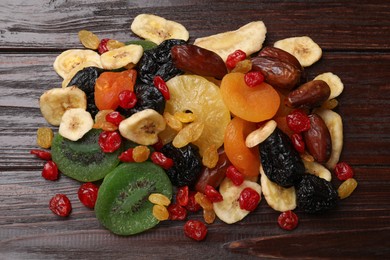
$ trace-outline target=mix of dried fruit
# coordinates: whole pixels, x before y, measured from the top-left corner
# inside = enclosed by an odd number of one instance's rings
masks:
[[[151,14],[140,14],[134,20],[130,29],[143,39],[124,43],[113,39],[100,39],[92,32],[85,30],[79,31],[79,39],[86,49],[71,49],[59,54],[54,63],[54,70],[63,78],[62,87],[48,90],[40,97],[39,104],[43,116],[51,125],[59,127],[55,136],[49,127],[38,128],[37,145],[52,152],[35,149],[30,152],[46,162],[41,175],[48,180],[57,180],[60,173],[82,182],[78,194],[81,203],[94,210],[100,223],[114,233],[122,235],[136,234],[151,228],[165,220],[187,220],[192,212],[203,211],[204,221],[188,220],[184,225],[184,234],[195,240],[203,240],[207,233],[207,225],[218,219],[229,224],[240,221],[257,208],[263,196],[272,209],[281,213],[276,221],[282,229],[291,230],[297,226],[299,217],[292,211],[296,208],[308,213],[322,212],[333,208],[339,200],[348,197],[357,186],[351,166],[339,160],[343,144],[343,130],[341,117],[333,110],[337,105],[336,97],[343,91],[343,84],[338,76],[329,72],[319,75],[310,81],[303,80],[304,69],[321,59],[322,49],[308,36],[278,40],[273,46],[263,47],[267,29],[262,21],[251,22],[235,30],[197,39],[190,45],[188,31],[180,24]],[[65,194],[56,194],[50,202],[50,209],[59,216],[69,216],[72,206]],[[343,182],[337,191],[331,181],[332,172]]]

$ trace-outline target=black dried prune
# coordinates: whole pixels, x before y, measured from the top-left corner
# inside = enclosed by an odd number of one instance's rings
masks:
[[[181,148],[174,147],[172,143],[167,143],[169,144],[164,145],[161,151],[164,155],[172,159],[174,162],[173,166],[166,171],[173,185],[178,186],[176,187],[186,186],[186,185],[191,187],[194,186],[201,173],[202,169],[202,160],[197,147],[191,144],[185,146]]]
[[[272,134],[263,142],[259,146],[260,156],[263,169],[267,177],[272,181],[283,187],[290,187],[300,180],[305,171],[305,168],[301,158],[293,146],[289,137],[279,129],[277,127]]]
[[[73,78],[72,78],[68,84],[68,88],[70,86],[76,86],[79,88],[84,91],[87,97],[87,108],[86,110],[91,113],[92,116],[95,116],[99,110],[98,109],[95,104],[94,95],[94,90],[95,84],[97,79],[104,70],[100,68],[96,67],[87,67],[77,72]]]
[[[163,42],[155,48],[145,51],[139,63],[139,77],[142,82],[149,84],[153,84],[154,77],[158,75],[162,77],[166,81],[173,77],[184,72],[174,66],[171,55],[171,48],[176,45],[186,44],[187,43],[183,40],[170,39]]]
[[[310,174],[305,174],[302,178],[300,182],[295,185],[297,201],[297,207],[308,213],[316,213],[323,212],[330,209],[334,208],[337,204],[338,200],[338,194],[336,190],[330,182],[317,176]]]

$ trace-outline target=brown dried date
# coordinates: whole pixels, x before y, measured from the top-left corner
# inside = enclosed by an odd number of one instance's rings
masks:
[[[277,58],[259,56],[251,58],[252,64],[252,71],[259,71],[263,74],[265,78],[265,82],[266,82],[274,87],[285,89],[291,89],[295,87],[299,82],[301,77],[302,71],[290,63],[289,62],[285,62]]]
[[[281,49],[274,47],[270,46],[266,46],[268,47],[264,47],[259,53],[258,56],[265,57],[269,57],[277,59],[281,61],[286,62],[291,64],[297,68],[302,71],[304,69],[303,68],[297,59],[291,54]]]
[[[181,70],[203,76],[209,76],[214,77],[218,79],[222,79],[225,74],[227,74],[227,69],[225,64],[221,57],[215,53],[206,49],[190,44],[183,45],[177,45],[171,48],[171,53],[173,61],[175,67]]]
[[[285,103],[288,107],[292,107],[294,108],[302,106],[306,106],[310,108],[321,106],[323,102],[324,102],[329,98],[330,94],[330,88],[328,84],[324,81],[320,80],[314,80],[306,83],[300,86],[296,89],[290,92],[286,98]]]
[[[313,156],[316,161],[320,163],[324,163],[328,161],[330,157],[332,149],[332,146],[330,132],[322,118],[316,114],[309,115],[311,128],[307,131],[303,132],[303,135],[307,150]]]

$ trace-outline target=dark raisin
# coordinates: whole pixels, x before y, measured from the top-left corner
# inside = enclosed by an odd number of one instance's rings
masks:
[[[163,114],[165,107],[165,99],[161,92],[152,84],[152,85],[145,84],[141,83],[134,86],[134,92],[136,96],[137,100],[136,104],[133,108],[129,109],[117,109],[127,117],[137,112],[147,109],[153,109],[159,113]]]
[[[152,85],[155,76],[159,75],[166,81],[175,76],[179,74],[183,73],[180,69],[176,68],[173,63],[171,53],[171,48],[176,45],[186,44],[186,42],[182,40],[170,39],[163,42],[155,48],[145,51],[140,61],[139,66],[139,76],[140,80],[147,84]]]
[[[305,171],[304,165],[298,153],[294,147],[289,137],[279,129],[277,127],[274,132],[263,142],[259,146],[261,161],[264,172],[269,179],[281,186],[286,187],[290,187],[300,180]]]
[[[70,86],[76,86],[85,92],[85,93],[87,97],[87,108],[86,110],[92,114],[93,118],[97,113],[99,111],[95,104],[94,95],[94,89],[95,83],[100,74],[105,71],[103,69],[96,67],[87,67],[77,72],[73,78],[72,78],[68,84],[68,88]]]
[[[334,208],[337,204],[338,199],[338,195],[336,190],[330,182],[326,180],[311,174],[305,174],[302,178],[300,182],[296,184],[295,188],[296,188],[297,203],[297,207],[308,213],[316,213],[323,212],[330,209]]]
[[[161,151],[163,154],[170,158],[174,160],[173,166],[166,170],[167,174],[171,180],[172,184],[178,187],[187,186],[192,187],[196,182],[199,177],[202,170],[202,161],[197,147],[191,144],[185,146],[181,148],[177,148],[172,145],[172,143],[167,143],[169,144],[164,145]]]

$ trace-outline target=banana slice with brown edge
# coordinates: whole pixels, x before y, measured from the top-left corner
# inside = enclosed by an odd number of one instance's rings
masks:
[[[335,98],[341,94],[344,88],[344,85],[340,78],[336,75],[330,72],[325,72],[327,73],[323,73],[315,77],[314,80],[322,80],[326,82],[330,88],[330,95],[328,99],[329,100]]]
[[[260,180],[264,197],[270,207],[277,211],[283,212],[285,211],[292,210],[296,208],[296,194],[294,186],[287,188],[281,186],[275,183],[268,179],[263,170],[262,166],[260,166]]]
[[[332,145],[332,149],[330,159],[324,164],[328,169],[333,170],[335,166],[339,161],[343,146],[343,125],[341,116],[337,113],[331,110],[327,109],[316,109],[314,112],[320,116],[324,121],[330,133]]]
[[[317,43],[314,42],[310,37],[306,36],[302,36],[298,37],[285,38],[274,43],[274,47],[281,49],[288,52],[297,58],[300,63],[303,67],[307,67],[312,65],[320,59],[322,55],[322,50]]]
[[[165,40],[170,39],[181,39],[185,41],[189,40],[189,33],[185,27],[181,24],[170,20],[168,20],[162,17],[150,14],[140,14],[135,17],[131,25],[131,30],[137,35],[145,39],[153,42],[159,44]]]
[[[94,66],[102,68],[100,59],[100,55],[96,52],[92,50],[80,49],[71,49],[63,52],[55,59],[53,66],[55,71],[64,79],[69,78],[71,73],[75,74],[78,71],[84,68],[84,67],[91,66],[92,63]]]
[[[130,44],[116,49],[111,50],[106,52],[101,55],[101,63],[103,68],[108,70],[112,70],[121,68],[126,66],[130,64],[137,64],[143,54],[143,50],[142,46],[134,44]]]
[[[73,108],[81,108],[85,110],[87,106],[87,101],[86,94],[80,89],[76,87],[69,87],[65,88],[54,88],[47,91],[42,94],[39,100],[40,109],[43,116],[49,123],[55,126],[60,125],[61,119],[66,110]]]
[[[194,45],[207,49],[216,53],[226,62],[227,56],[237,50],[241,50],[245,52],[247,56],[248,56],[260,50],[265,39],[267,30],[265,24],[261,21],[253,21],[233,31],[229,31],[213,35],[206,37],[198,38],[194,41]]]
[[[122,121],[119,126],[119,130],[122,136],[127,139],[139,144],[144,145],[150,145],[155,144],[158,140],[158,134],[165,129],[166,125],[165,120],[161,114],[152,109],[146,109],[141,111],[134,114],[128,118]]]
[[[324,179],[328,181],[331,181],[332,175],[331,177],[331,172],[325,167],[321,164],[315,161],[310,161],[302,160],[304,164],[306,172],[310,174],[312,174]]]
[[[92,129],[94,122],[92,118],[91,114],[84,109],[80,108],[73,108],[65,111],[62,117],[61,122],[59,126],[59,134],[64,137],[72,141],[76,141],[82,138],[88,131]]]
[[[261,187],[258,183],[246,180],[239,186],[235,186],[229,178],[225,178],[220,185],[219,190],[220,194],[224,197],[222,201],[213,203],[213,208],[217,217],[227,224],[231,224],[240,221],[251,212],[246,210],[241,209],[238,200],[242,191],[243,190],[248,187],[251,188],[260,194],[261,194]]]

